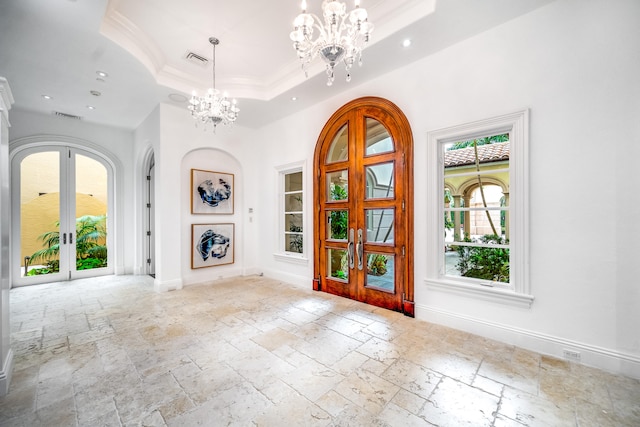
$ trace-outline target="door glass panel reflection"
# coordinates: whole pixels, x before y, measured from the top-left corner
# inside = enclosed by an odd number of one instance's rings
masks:
[[[368,156],[390,152],[394,152],[394,143],[387,130],[381,123],[374,119],[368,118],[367,117],[366,122],[367,133],[366,138],[366,156]]]
[[[393,162],[389,162],[365,167],[366,185],[366,199],[385,198],[394,198],[394,166]]]
[[[366,264],[367,271],[366,286],[389,292],[395,292],[394,255],[365,252],[367,266]]]
[[[394,219],[395,209],[367,209],[365,212],[367,231],[367,242],[374,243],[394,243]]]
[[[326,163],[336,163],[334,162],[344,161],[348,159],[348,125],[345,124],[336,134],[332,142],[327,154]]]

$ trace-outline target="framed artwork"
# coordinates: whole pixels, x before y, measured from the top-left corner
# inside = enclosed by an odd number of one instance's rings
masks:
[[[195,169],[191,169],[191,214],[233,214],[234,210],[234,175],[229,173],[225,173]]]
[[[234,223],[220,223],[218,224],[192,224],[192,245],[191,268],[193,269],[230,264],[234,263]]]

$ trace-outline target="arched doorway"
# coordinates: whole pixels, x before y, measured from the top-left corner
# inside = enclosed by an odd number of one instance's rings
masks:
[[[109,274],[113,273],[113,237],[113,167],[109,161],[97,153],[78,147],[58,144],[38,145],[20,148],[13,153],[11,161],[12,211],[12,285],[16,286],[65,280]]]
[[[314,215],[316,251],[314,258],[314,289],[319,290],[397,311],[413,316],[413,139],[408,121],[400,109],[388,100],[372,97],[365,97],[353,101],[343,106],[328,120],[319,137],[314,155],[314,166],[317,179],[314,185],[315,210]]]

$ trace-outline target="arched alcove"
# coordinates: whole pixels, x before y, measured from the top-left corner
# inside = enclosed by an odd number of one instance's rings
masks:
[[[181,165],[181,195],[180,199],[181,211],[181,252],[182,278],[185,285],[200,283],[243,274],[245,244],[252,244],[246,237],[243,229],[244,207],[244,178],[241,163],[232,154],[217,148],[198,148],[189,152],[183,157]],[[224,185],[229,186],[223,188],[226,193],[231,192],[224,208],[220,209],[224,203],[209,202],[204,209],[193,210],[194,199],[201,204],[197,187],[203,183],[197,181],[207,180],[213,177],[213,186],[220,185],[219,180],[221,176],[224,181]],[[207,259],[198,258],[201,252],[196,248],[203,232],[208,230],[212,231],[211,235],[224,234],[229,240],[224,258],[215,258],[210,247]]]

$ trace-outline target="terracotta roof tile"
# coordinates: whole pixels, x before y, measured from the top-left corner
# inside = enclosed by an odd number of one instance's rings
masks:
[[[509,142],[503,142],[478,146],[478,155],[480,163],[487,163],[506,160],[509,160]],[[445,151],[444,164],[445,168],[450,167],[468,165],[475,163],[475,155],[473,146],[461,149]]]

